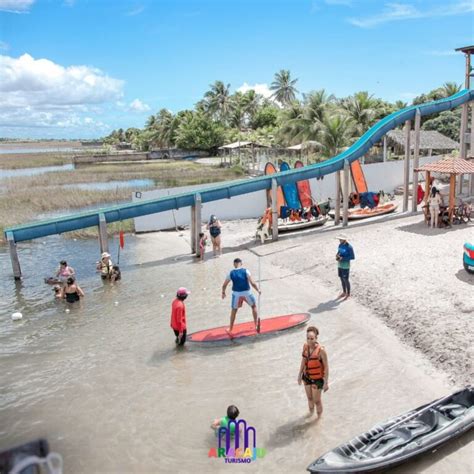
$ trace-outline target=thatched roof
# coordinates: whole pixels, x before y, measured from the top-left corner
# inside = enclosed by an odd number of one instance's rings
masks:
[[[287,149],[292,150],[300,150],[315,149],[319,149],[321,148],[321,144],[319,142],[310,140],[293,146],[287,147]]]
[[[450,156],[438,161],[424,165],[415,171],[426,171],[449,174],[474,174],[474,161],[470,160],[470,161],[457,157]]]
[[[260,147],[268,147],[265,145],[254,142],[246,141],[238,141],[232,143],[221,146],[219,149],[232,149],[243,148]]]
[[[420,149],[425,150],[431,149],[434,150],[450,150],[459,149],[459,143],[447,137],[436,131],[426,131],[422,130],[420,133]],[[398,145],[403,147],[405,144],[405,132],[401,130],[392,130],[387,133],[387,137]],[[415,132],[411,130],[410,144],[410,148],[414,150]]]

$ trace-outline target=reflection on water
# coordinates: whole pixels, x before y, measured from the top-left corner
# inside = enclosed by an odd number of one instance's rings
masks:
[[[79,183],[63,185],[62,188],[71,188],[85,190],[112,190],[117,188],[136,187],[153,187],[155,184],[154,180],[150,179],[131,179],[133,180],[121,181],[98,182],[88,183]]]
[[[51,166],[36,167],[17,169],[0,169],[0,179],[19,177],[26,176],[31,176],[38,175],[50,172],[65,171],[69,171],[74,170],[74,164],[63,164],[65,165]]]

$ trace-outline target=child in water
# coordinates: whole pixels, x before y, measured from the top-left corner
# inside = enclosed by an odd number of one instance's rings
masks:
[[[199,235],[200,241],[199,239],[200,256],[200,260],[203,261],[204,260],[205,248],[207,244],[207,237],[205,233],[201,232]]]
[[[236,406],[230,405],[227,409],[227,415],[219,419],[215,419],[211,425],[211,428],[215,430],[217,436],[221,427],[225,428],[229,427],[232,435],[235,434],[235,424],[233,423],[229,425],[229,421],[237,421],[237,417],[238,417],[240,412]]]

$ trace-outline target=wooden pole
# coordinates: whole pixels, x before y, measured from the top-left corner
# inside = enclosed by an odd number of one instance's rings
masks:
[[[335,225],[339,225],[340,221],[340,210],[341,184],[341,172],[337,171],[335,175],[336,183],[335,204],[335,216],[334,221]]]
[[[272,184],[271,192],[272,214],[272,240],[277,242],[278,238],[278,217],[279,213],[278,210],[277,193],[278,187],[277,180],[273,178],[271,182]]]
[[[105,216],[102,212],[99,215],[99,227],[98,225],[99,233],[99,237],[100,253],[107,252],[108,252],[108,243],[107,228],[107,224]]]
[[[417,169],[419,165],[420,134],[421,119],[421,115],[419,109],[417,109],[415,119],[415,128],[414,147],[413,170],[412,187],[413,185],[412,196],[412,212],[417,212],[417,205],[418,194],[417,190],[418,186],[418,172],[414,170]]]
[[[468,105],[466,102],[462,107],[461,121],[460,134],[460,158],[466,159],[467,155],[467,150],[466,135],[468,124]],[[463,189],[463,175],[461,174],[459,176],[458,193],[462,195]]]
[[[409,188],[410,161],[410,157],[411,153],[410,146],[411,120],[407,120],[405,123],[405,151],[404,174],[404,184],[403,207],[403,212],[406,212],[408,210]]]
[[[471,103],[470,101],[471,109],[471,113],[470,134],[470,152],[471,162],[473,162],[474,164],[474,101],[472,101]],[[474,174],[471,173],[469,176],[469,194],[470,196],[474,196]]]
[[[450,184],[449,205],[449,220],[451,224],[452,222],[453,214],[454,212],[455,198],[456,176],[456,175],[451,173],[450,178]]]
[[[387,160],[387,137],[388,136],[384,135],[383,140],[383,162],[386,162]]]
[[[431,178],[430,171],[426,171],[426,175],[425,188],[424,201],[426,205],[427,202],[429,197],[430,189],[430,182]]]
[[[8,243],[11,262],[13,271],[14,279],[17,280],[21,280],[21,269],[17,251],[16,243],[12,232],[7,232],[6,235]]]
[[[196,206],[195,204],[191,206],[191,218],[190,233],[191,253],[191,254],[195,254],[196,252],[196,242],[195,238],[196,230]]]
[[[343,177],[344,181],[343,192],[343,222],[342,224],[345,228],[348,224],[348,211],[349,189],[349,164],[348,160],[344,161]]]
[[[200,256],[200,252],[199,241],[200,240],[199,235],[201,233],[202,223],[202,201],[200,193],[196,193],[195,198],[195,233],[194,237],[195,241],[195,252],[196,256]]]

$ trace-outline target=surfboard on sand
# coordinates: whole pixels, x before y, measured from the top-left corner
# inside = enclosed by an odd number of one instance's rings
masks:
[[[305,180],[299,181],[296,183],[298,191],[299,198],[301,203],[303,207],[311,207],[313,204],[313,200],[311,194],[311,189],[309,180]],[[303,168],[304,164],[299,160],[295,162],[295,168]]]
[[[296,327],[305,324],[310,318],[310,313],[300,313],[273,317],[260,320],[260,334],[256,333],[253,320],[242,323],[235,324],[232,333],[232,337],[227,333],[228,325],[196,332],[189,335],[187,340],[191,342],[213,342],[231,340],[241,338],[274,333]]]
[[[277,209],[279,214],[282,206],[285,206],[285,200],[281,186],[277,186]],[[266,175],[270,175],[278,172],[274,165],[271,162],[267,162],[265,167],[264,174]],[[267,195],[269,204],[271,205],[271,190],[267,190]]]

